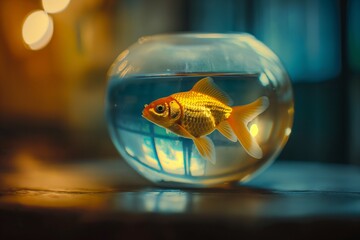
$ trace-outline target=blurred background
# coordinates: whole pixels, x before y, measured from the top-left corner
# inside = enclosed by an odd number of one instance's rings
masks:
[[[120,158],[109,138],[104,113],[104,100],[106,92],[106,72],[118,54],[143,35],[178,32],[218,32],[223,33],[248,32],[266,44],[279,56],[290,75],[293,85],[295,97],[295,119],[291,137],[279,159],[283,160],[329,162],[347,164],[360,164],[360,0],[254,0],[171,0],[42,0],[0,0],[0,164],[3,172],[20,166],[33,166],[34,162],[45,164],[96,161]],[[49,15],[44,14],[44,9]]]

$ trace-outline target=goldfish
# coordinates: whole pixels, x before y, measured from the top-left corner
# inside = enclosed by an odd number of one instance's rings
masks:
[[[213,141],[207,136],[215,130],[217,130],[228,139],[233,142],[239,141],[246,152],[251,156],[257,159],[263,158],[263,153],[255,138],[251,135],[247,125],[251,121],[266,110],[269,105],[269,99],[265,96],[260,97],[256,100],[246,105],[231,107],[232,99],[216,85],[211,77],[205,77],[197,82],[190,91],[175,93],[169,96],[158,99],[149,104],[145,104],[142,115],[145,119],[182,137],[192,139],[198,151],[203,158],[215,164],[216,160],[216,156],[215,147]]]

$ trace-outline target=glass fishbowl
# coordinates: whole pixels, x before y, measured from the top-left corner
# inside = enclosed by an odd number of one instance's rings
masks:
[[[121,155],[136,171],[149,180],[157,184],[170,186],[201,187],[218,185],[226,183],[247,181],[257,173],[273,162],[285,145],[291,132],[294,111],[293,94],[290,80],[279,59],[272,51],[250,34],[165,34],[143,37],[120,54],[110,68],[108,74],[108,86],[106,100],[106,111],[111,138]],[[161,123],[150,117],[151,114],[164,115]],[[201,149],[199,139],[205,139],[209,146]],[[169,102],[159,104],[159,98]],[[195,98],[189,92],[198,94]],[[242,126],[243,130],[235,130]],[[209,150],[211,154],[203,154]],[[201,114],[201,119],[196,117]]]

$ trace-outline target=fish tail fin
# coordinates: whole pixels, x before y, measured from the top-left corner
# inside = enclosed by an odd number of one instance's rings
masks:
[[[264,96],[259,98],[255,101],[249,104],[242,106],[237,106],[233,107],[233,110],[230,116],[227,120],[236,136],[243,147],[248,154],[253,157],[260,160],[263,156],[262,150],[258,144],[255,139],[251,134],[247,126],[249,122],[265,111],[269,105],[269,101],[268,97]]]

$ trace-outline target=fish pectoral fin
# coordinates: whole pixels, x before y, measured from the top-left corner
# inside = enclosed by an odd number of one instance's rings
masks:
[[[238,141],[237,137],[232,129],[230,125],[227,121],[222,121],[224,122],[220,122],[217,127],[216,127],[219,132],[231,141],[233,142],[237,142]]]
[[[200,154],[204,159],[208,160],[213,164],[217,163],[216,162],[216,160],[215,147],[213,142],[210,138],[206,137],[202,137],[198,138],[193,138],[194,143]]]
[[[231,98],[216,85],[211,77],[207,77],[200,80],[195,84],[191,90],[192,91],[198,92],[212,97],[227,105],[232,105],[232,101]]]
[[[196,138],[190,133],[182,126],[178,124],[172,126],[171,131],[172,131],[181,136],[192,139],[197,149],[201,156],[207,160],[209,160],[214,165],[216,161],[215,148],[213,141],[209,138],[204,136],[205,137]]]

